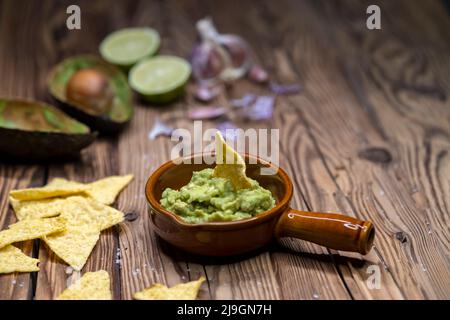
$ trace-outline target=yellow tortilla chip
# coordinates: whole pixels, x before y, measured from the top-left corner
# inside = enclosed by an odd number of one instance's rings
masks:
[[[66,199],[61,204],[61,217],[64,217],[67,221],[67,228],[75,228],[79,227],[84,228],[84,226],[96,226],[99,232],[125,220],[124,219],[124,213],[109,206],[107,206],[92,199],[79,196],[74,196]]]
[[[19,249],[11,245],[8,245],[0,249],[0,274],[4,273],[21,272],[29,272],[40,271],[38,266],[39,260],[30,257],[26,255]]]
[[[137,300],[194,300],[197,298],[198,292],[202,284],[205,280],[205,277],[200,277],[197,281],[193,281],[176,285],[173,287],[169,288],[164,285],[160,284],[156,284],[149,288],[143,290],[134,294],[133,298]]]
[[[33,188],[14,190],[10,191],[10,196],[17,200],[22,200],[20,201],[28,200],[39,200],[57,197],[74,195],[77,194],[86,194],[87,190],[87,187],[82,185],[71,183],[63,186],[59,185],[48,185],[43,187],[37,188]]]
[[[61,217],[54,217],[56,218],[36,219],[29,219],[23,220],[9,226],[9,229],[0,232],[0,248],[4,247],[15,242],[30,240],[43,237],[43,236],[58,232],[65,230],[65,219]]]
[[[124,213],[116,209],[98,202],[92,199],[86,199],[92,211],[92,214],[96,216],[96,218],[99,228],[101,231],[109,228],[123,221],[124,219]]]
[[[133,176],[129,175],[121,177],[109,177],[90,184],[84,184],[67,180],[62,178],[55,178],[46,186],[42,188],[19,190],[11,193],[10,202],[19,220],[23,221],[34,220],[39,218],[59,216],[61,219],[65,219],[65,229],[47,236],[41,235],[48,246],[56,255],[77,270],[82,269],[96,244],[102,231],[124,220],[124,214],[120,211],[106,205],[103,203],[112,203],[119,192],[132,180]],[[71,193],[75,190],[83,190],[81,194]],[[35,199],[33,200],[21,200],[23,199]],[[55,196],[52,198],[46,197]]]
[[[52,217],[60,215],[64,212],[68,215],[78,215],[87,216],[89,221],[96,220],[99,226],[100,230],[104,230],[124,220],[124,213],[120,211],[96,201],[94,199],[77,196],[66,198],[59,198],[28,201],[19,201],[11,197],[10,202],[14,210],[16,215],[19,220]],[[81,220],[78,218],[68,217],[76,221]]]
[[[84,184],[76,182],[69,181],[65,179],[61,178],[56,178],[51,181],[47,186],[60,187],[64,187],[68,185],[75,188],[77,186],[82,188],[86,188],[88,194],[92,198],[101,203],[108,205],[113,204],[118,194],[130,183],[133,178],[133,175],[126,175],[124,176],[111,176],[88,184]]]
[[[58,198],[38,200],[24,201],[20,201],[10,196],[10,203],[15,213],[18,220],[29,219],[45,218],[57,216],[62,213],[62,205],[65,200],[64,198]]]
[[[223,137],[219,131],[217,131],[215,140],[216,142],[216,166],[214,169],[214,176],[229,179],[233,185],[236,191],[237,190],[249,188],[252,186],[251,181],[247,177],[245,173],[246,169],[246,164],[242,157],[224,141]]]
[[[102,204],[92,199],[78,196],[74,196],[63,200],[61,217],[66,218],[66,231],[45,237],[44,240],[51,250],[59,257],[74,268],[76,270],[81,270],[99,239],[100,231],[108,228],[124,220],[124,214],[118,210]]]
[[[49,248],[60,258],[76,270],[81,270],[85,264],[96,244],[99,238],[100,234],[96,226],[94,227],[85,226],[85,228],[68,228],[66,231],[45,237],[43,239]]]
[[[76,228],[80,227],[83,228],[86,226],[92,226],[97,227],[98,231],[100,231],[99,227],[100,225],[98,217],[96,212],[91,207],[87,199],[83,197],[79,196],[75,196],[66,198],[62,204],[62,208],[61,217],[66,218],[67,222],[67,228]]]
[[[109,205],[113,204],[118,194],[130,183],[133,178],[133,175],[126,175],[124,176],[113,176],[102,179],[94,182],[87,185],[90,189],[88,191],[92,198],[104,204]]]
[[[47,185],[47,187],[59,188],[63,189],[70,188],[77,188],[86,189],[86,188],[85,184],[74,181],[71,181],[64,178],[53,178]]]
[[[81,270],[90,255],[98,240],[100,235],[100,226],[96,214],[91,208],[86,198],[78,196],[74,196],[63,200],[62,209],[61,217],[65,218],[67,222],[65,231],[60,233],[44,237],[44,241],[53,252],[76,270]]]
[[[112,294],[110,288],[110,278],[108,273],[103,270],[95,272],[88,272],[83,275],[79,280],[70,286],[64,291],[59,295],[58,300],[112,300]]]

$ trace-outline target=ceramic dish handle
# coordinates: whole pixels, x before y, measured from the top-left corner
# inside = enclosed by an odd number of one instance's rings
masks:
[[[290,208],[283,213],[277,224],[275,234],[277,238],[282,237],[293,237],[308,241],[337,250],[358,252],[364,255],[368,253],[372,247],[375,234],[375,230],[373,224],[369,221],[364,221],[351,217],[339,214],[331,213],[305,212],[296,210]]]

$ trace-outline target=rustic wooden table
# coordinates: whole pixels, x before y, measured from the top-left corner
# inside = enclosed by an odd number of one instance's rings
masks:
[[[96,53],[100,40],[112,30],[132,25],[151,26],[160,31],[162,38],[161,52],[187,56],[196,37],[195,20],[211,15],[221,31],[240,34],[254,46],[256,58],[277,82],[300,82],[305,90],[299,95],[278,97],[273,120],[257,124],[261,128],[279,128],[281,137],[281,164],[295,180],[294,206],[306,210],[343,212],[375,223],[378,232],[374,250],[366,256],[335,251],[297,240],[285,239],[255,254],[228,260],[194,258],[175,249],[156,237],[150,228],[143,187],[150,173],[169,158],[172,142],[164,137],[149,141],[147,135],[157,115],[178,127],[192,128],[192,123],[184,117],[188,109],[198,104],[190,94],[175,104],[163,107],[150,106],[137,101],[131,125],[117,138],[101,138],[85,151],[78,162],[39,164],[0,163],[0,225],[2,229],[15,221],[14,213],[8,204],[8,190],[42,185],[55,176],[81,181],[89,181],[111,175],[133,173],[136,179],[120,196],[115,206],[126,213],[138,213],[138,220],[125,222],[103,233],[83,272],[104,269],[111,274],[114,299],[130,299],[133,293],[158,281],[170,285],[204,276],[209,280],[200,293],[202,299],[450,299],[449,240],[450,182],[450,19],[441,1],[383,1],[380,5],[382,9],[382,30],[370,31],[365,28],[367,1],[172,1],[81,1],[82,28],[79,32],[66,30],[66,7],[74,1],[0,1],[0,95],[34,98],[51,102],[46,86],[46,78],[51,67],[63,58],[80,53]],[[40,258],[40,271],[36,273],[0,275],[0,299],[52,299],[62,291],[70,278],[63,263],[38,240],[19,244],[26,254]],[[239,97],[248,92],[271,93],[266,89],[243,80],[224,92],[214,104],[227,105],[228,99]],[[366,284],[370,274],[378,269],[382,272],[380,289],[370,289]],[[245,128],[256,125],[233,119],[238,126]],[[121,264],[116,261],[120,250]]]

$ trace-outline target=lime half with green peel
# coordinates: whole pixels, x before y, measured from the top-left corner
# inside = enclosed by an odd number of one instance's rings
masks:
[[[144,58],[154,55],[160,46],[160,36],[156,30],[149,28],[126,28],[114,32],[110,34],[104,39],[100,45],[100,53],[105,60],[111,63],[125,68],[129,68]]]
[[[129,75],[129,83],[132,88],[140,94],[148,101],[154,103],[167,103],[173,101],[184,93],[184,87],[190,76],[191,72],[190,64],[184,59],[174,56],[158,56],[142,61],[132,68]]]

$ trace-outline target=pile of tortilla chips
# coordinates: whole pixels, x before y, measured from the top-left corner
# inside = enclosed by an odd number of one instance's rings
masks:
[[[31,219],[20,221],[9,226],[7,230],[0,231],[0,273],[21,272],[25,272],[38,271],[37,263],[40,261],[27,256],[19,249],[11,245],[12,243],[24,241],[46,236],[65,230],[65,219],[62,217],[53,217],[55,218],[37,219]]]
[[[114,202],[119,192],[133,179],[133,175],[108,177],[88,184],[80,183],[57,178],[44,187],[16,190],[10,192],[10,202],[19,221],[0,233],[0,273],[38,271],[38,259],[33,259],[25,255],[18,249],[12,246],[11,243],[39,238],[43,240],[54,253],[76,270],[81,270],[99,239],[100,232],[124,220],[123,213],[109,206]]]

